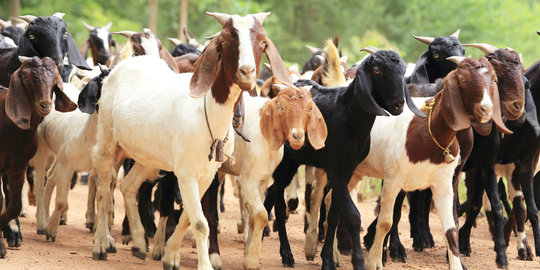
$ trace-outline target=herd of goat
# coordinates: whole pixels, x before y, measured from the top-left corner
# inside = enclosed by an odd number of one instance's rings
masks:
[[[292,267],[296,263],[289,245],[285,223],[288,213],[296,208],[298,201],[285,199],[286,187],[297,185],[294,179],[300,165],[306,165],[305,259],[314,260],[318,242],[324,242],[321,252],[322,269],[335,269],[341,261],[340,251],[350,253],[354,269],[382,269],[389,253],[390,259],[405,262],[407,257],[397,230],[405,195],[410,203],[409,217],[414,250],[419,251],[435,246],[428,222],[432,201],[440,218],[447,243],[447,257],[450,269],[466,269],[459,255],[471,256],[470,233],[483,204],[493,238],[497,267],[508,268],[506,249],[513,231],[516,235],[519,259],[528,261],[540,255],[540,230],[537,204],[540,205],[540,179],[534,181],[540,146],[540,128],[536,106],[540,101],[540,61],[525,69],[518,52],[484,43],[460,44],[458,31],[446,37],[414,37],[428,46],[415,65],[408,67],[397,52],[368,47],[362,49],[370,54],[349,68],[335,41],[327,41],[324,49],[309,47],[313,54],[301,71],[286,68],[273,42],[267,37],[262,25],[269,12],[242,16],[208,12],[223,28],[203,45],[188,36],[189,43],[168,39],[176,46],[170,53],[150,30],[110,32],[111,24],[98,28],[82,22],[91,34],[79,50],[59,12],[50,17],[23,16],[0,22],[0,164],[2,179],[0,226],[9,247],[21,247],[22,237],[17,216],[27,213],[29,182],[35,195],[37,233],[55,242],[59,225],[66,222],[69,186],[76,173],[89,172],[86,227],[94,232],[93,259],[107,260],[107,253],[115,252],[115,239],[110,235],[114,205],[112,191],[118,183],[127,209],[122,232],[122,244],[132,243],[132,255],[145,260],[150,236],[153,240],[152,258],[162,261],[164,269],[180,269],[180,242],[190,227],[196,243],[199,269],[222,269],[217,236],[220,188],[227,174],[236,179],[242,215],[237,231],[245,235],[243,269],[258,269],[263,235],[268,235],[268,217],[273,207],[283,266]],[[356,185],[366,176],[384,179],[377,207],[378,216],[369,226],[363,240],[367,252],[365,261],[360,238],[361,219],[355,200]],[[467,201],[460,203],[456,191],[463,171],[467,188]],[[525,221],[529,219],[534,237],[534,254],[526,239]],[[479,59],[465,56],[465,47],[475,47],[485,54]],[[110,34],[127,36],[127,43],[119,47]],[[270,63],[259,73],[263,52]],[[51,196],[56,187],[54,212],[49,213]],[[6,246],[0,238],[0,259],[6,256]],[[458,217],[465,212],[467,221],[459,228]],[[509,194],[500,180],[498,176],[507,178]],[[159,211],[159,223],[154,225],[154,210]]]

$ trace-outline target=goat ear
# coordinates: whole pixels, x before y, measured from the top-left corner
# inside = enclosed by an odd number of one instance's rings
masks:
[[[371,114],[381,116],[388,116],[389,114],[382,109],[377,103],[372,95],[372,91],[374,86],[373,81],[371,75],[366,69],[365,63],[358,67],[355,79],[351,84],[353,84],[355,97],[360,107],[365,111]]]
[[[71,101],[68,97],[63,91],[63,82],[59,74],[57,74],[56,80],[56,84],[54,85],[55,101],[55,108],[57,111],[64,112],[69,112],[75,110],[77,107],[77,105]]]
[[[90,49],[90,44],[89,39],[86,39],[83,44],[81,48],[81,53],[84,59],[85,58],[86,60],[88,53],[87,55],[88,51],[89,47]]]
[[[195,66],[193,75],[190,82],[190,96],[195,98],[203,96],[211,87],[214,81],[218,68],[218,64],[220,60],[221,55],[220,42],[221,37],[219,34],[213,38],[199,57],[194,65]]]
[[[445,120],[449,127],[455,131],[462,130],[468,128],[471,124],[467,113],[463,103],[463,99],[457,81],[457,75],[455,71],[450,72],[445,79],[445,85],[441,95],[442,95],[440,103],[442,107],[442,113]]]
[[[69,63],[74,65],[78,67],[79,68],[87,70],[92,70],[92,68],[90,68],[85,60],[81,54],[77,46],[70,33],[68,31],[67,41],[66,39],[67,49],[67,55]]]
[[[278,111],[276,99],[272,99],[266,103],[261,112],[260,125],[261,132],[267,143],[269,147],[272,151],[278,151],[280,147],[281,147],[285,140],[282,129]]]
[[[540,136],[540,128],[537,116],[537,112],[533,97],[532,96],[531,91],[527,88],[525,91],[525,113],[526,121],[530,124],[534,131],[536,136]]]
[[[404,93],[406,101],[407,104],[409,108],[413,113],[422,118],[425,118],[426,116],[422,111],[418,109],[412,100],[409,90],[406,84],[404,82]]]
[[[501,132],[505,134],[512,134],[513,132],[506,127],[501,117],[501,111],[500,104],[499,93],[496,81],[493,81],[492,84],[490,91],[491,91],[491,97],[493,106],[492,119],[495,124],[499,130]]]
[[[294,88],[294,84],[293,84],[291,79],[280,55],[272,41],[267,37],[265,37],[266,46],[265,51],[271,66],[271,70],[275,79],[279,82],[287,85]]]
[[[7,115],[15,125],[21,129],[26,130],[30,128],[30,121],[32,109],[32,106],[25,93],[25,88],[21,77],[18,69],[12,76],[10,81],[9,88],[7,93],[5,109]]]
[[[96,88],[95,84],[93,82],[89,82],[85,87],[80,93],[79,95],[77,104],[80,111],[84,113],[93,114],[96,110],[96,104],[98,101],[98,95],[93,95],[94,92],[95,94],[98,90],[94,88]]]
[[[312,146],[316,150],[320,149],[324,147],[328,132],[327,131],[327,127],[322,114],[314,102],[312,102],[310,115],[309,116],[309,120],[307,128],[307,135]]]

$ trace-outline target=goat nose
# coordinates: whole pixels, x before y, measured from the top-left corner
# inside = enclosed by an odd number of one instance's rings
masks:
[[[255,70],[255,68],[251,66],[241,66],[239,69],[242,76],[247,76],[254,72]]]
[[[512,104],[514,108],[517,111],[521,111],[523,106],[523,102],[517,101],[516,101]]]
[[[481,107],[481,111],[485,114],[487,115],[491,113],[492,107],[493,106],[483,105]]]
[[[394,104],[394,108],[395,110],[399,110],[403,108],[404,104],[404,100],[398,100],[400,101],[395,101]]]
[[[50,109],[51,104],[48,102],[40,102],[40,107],[45,110],[46,110]]]
[[[300,131],[296,130],[298,129],[293,128],[292,132],[292,136],[295,140],[299,140],[303,139],[304,135],[304,132]]]

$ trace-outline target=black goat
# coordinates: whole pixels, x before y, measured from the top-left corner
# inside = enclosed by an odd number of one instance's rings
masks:
[[[61,74],[63,67],[63,59],[67,56],[69,63],[83,69],[92,70],[83,58],[65,23],[62,21],[63,13],[57,13],[52,16],[46,17],[22,16],[29,23],[28,28],[21,37],[18,48],[0,50],[0,84],[5,86],[9,85],[10,77],[21,64],[16,56],[25,56],[30,57],[34,56],[43,57],[49,56],[54,61]]]
[[[283,196],[284,188],[290,183],[300,164],[306,164],[324,169],[327,173],[332,190],[333,203],[330,210],[328,231],[321,255],[323,262],[322,269],[329,269],[335,268],[332,249],[337,222],[342,214],[345,218],[345,223],[350,232],[353,239],[353,245],[352,261],[355,269],[364,269],[364,259],[359,236],[360,216],[351,199],[347,188],[347,184],[355,168],[368,155],[370,144],[370,130],[377,115],[388,115],[385,110],[394,115],[401,114],[405,101],[416,114],[424,116],[412,103],[404,82],[405,63],[397,53],[392,51],[367,50],[372,53],[357,70],[357,75],[348,87],[324,88],[308,80],[307,84],[315,84],[311,91],[315,103],[322,113],[328,128],[328,134],[325,147],[319,150],[314,150],[309,141],[305,146],[298,150],[294,150],[286,142],[283,160],[273,173],[274,183],[269,189],[264,205],[269,212],[275,204],[276,219],[281,244],[280,249],[283,264],[287,266],[294,266],[294,260],[287,238],[285,224],[285,202]]]
[[[198,55],[202,54],[201,53],[196,47],[190,44],[184,43],[177,39],[173,38],[168,38],[169,41],[175,45],[175,46],[170,52],[170,53],[173,57],[177,57],[190,53]]]

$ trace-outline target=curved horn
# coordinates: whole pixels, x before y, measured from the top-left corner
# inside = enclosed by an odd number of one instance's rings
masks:
[[[430,45],[433,41],[436,38],[431,37],[415,36],[413,34],[413,37],[419,41],[424,43],[428,45]]]
[[[107,70],[107,67],[103,65],[100,63],[98,63],[99,68],[101,72],[105,72],[103,71]]]
[[[30,57],[22,56],[18,56],[19,61],[22,63],[24,63],[30,60],[32,58]]]
[[[88,24],[84,21],[82,21],[82,23],[87,30],[90,31],[94,30],[95,28],[95,27]]]
[[[261,13],[257,13],[252,15],[256,20],[257,18],[257,21],[259,21],[261,25],[262,25],[267,16],[271,14],[271,12],[265,12]]]
[[[189,35],[189,32],[186,26],[185,28],[184,26],[183,31],[183,32],[188,41],[189,41],[193,38]]]
[[[271,65],[270,64],[265,62],[264,64],[267,69],[271,71],[272,71]]]
[[[215,18],[220,24],[223,27],[227,21],[231,18],[231,15],[226,14],[222,13],[214,12],[206,12],[207,15]]]
[[[362,48],[361,51],[363,51],[367,52],[371,54],[373,54],[379,50],[379,49],[375,47],[370,46],[368,47]]]
[[[32,15],[23,15],[25,16],[20,16],[18,17],[28,23],[32,22],[33,20],[37,18],[36,16]]]
[[[61,12],[57,12],[52,15],[52,16],[56,17],[60,19],[62,19],[65,15],[66,14]]]
[[[458,30],[451,35],[451,36],[456,37],[454,38],[459,39],[460,29],[456,29]]]
[[[113,32],[110,34],[116,34],[121,35],[125,37],[129,38],[134,34],[138,32],[130,31],[121,31],[119,32]]]
[[[287,86],[283,84],[272,84],[273,87],[275,87],[280,91],[286,88],[287,88]]]
[[[311,46],[307,44],[305,45],[307,49],[312,53],[310,54],[313,54],[321,50],[321,49]]]
[[[454,56],[450,57],[446,58],[446,59],[455,63],[458,64],[466,58],[467,57],[459,56]]]
[[[173,45],[177,46],[182,43],[181,40],[180,40],[176,38],[168,38],[168,39]]]
[[[111,20],[106,26],[103,27],[108,30],[109,31],[110,31],[112,24]]]
[[[479,49],[486,55],[490,54],[495,52],[498,48],[490,44],[484,43],[473,43],[469,44],[462,44],[462,46],[467,47],[473,47]]]
[[[10,24],[7,22],[1,19],[0,20],[0,26],[1,28],[5,28],[9,26]]]

